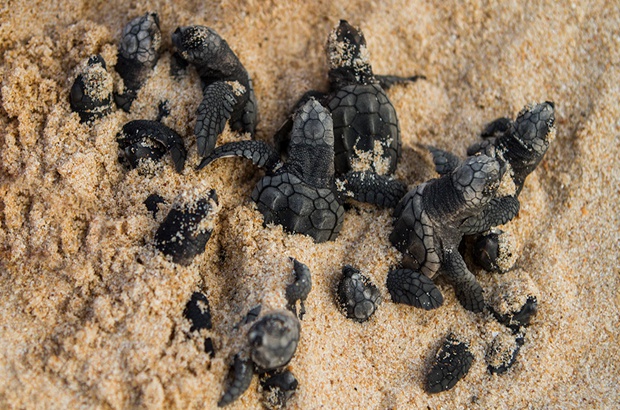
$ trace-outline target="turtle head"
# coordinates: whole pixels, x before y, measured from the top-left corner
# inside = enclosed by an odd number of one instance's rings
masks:
[[[289,148],[289,156],[287,165],[292,172],[307,183],[317,187],[326,187],[330,185],[334,177],[334,138],[332,117],[328,110],[312,97],[296,112]]]
[[[329,34],[327,45],[327,51],[330,69],[329,75],[331,81],[339,84],[354,83],[370,83],[375,81],[369,59],[369,54],[364,36],[361,30],[352,26],[345,20],[340,20],[339,25]]]
[[[172,41],[182,58],[196,67],[200,76],[208,76],[216,74],[229,75],[233,72],[238,63],[236,57],[224,39],[214,30],[208,27],[198,25],[194,26],[178,27],[172,35]]]
[[[492,198],[499,187],[502,175],[499,162],[494,158],[482,154],[470,157],[460,166],[454,170],[451,177],[454,188],[461,194],[465,205],[469,208],[479,207],[488,203]]]
[[[554,113],[554,102],[548,102],[526,106],[519,114],[514,124],[515,128],[513,135],[522,143],[524,147],[542,157],[546,151],[551,137],[555,129],[554,124],[555,120]]]
[[[516,121],[512,124],[512,128],[505,138],[500,138],[499,143],[504,146],[500,148],[503,152],[506,159],[511,165],[514,173],[515,183],[520,187],[528,174],[532,172],[539,163],[546,152],[550,142],[555,136],[555,131],[554,103],[549,101],[541,103],[526,106],[518,115]]]

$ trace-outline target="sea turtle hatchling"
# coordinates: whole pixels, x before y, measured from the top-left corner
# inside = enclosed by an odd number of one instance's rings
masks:
[[[172,41],[181,57],[195,67],[202,81],[203,99],[197,110],[197,119],[195,127],[197,142],[198,154],[202,157],[208,156],[214,149],[217,138],[222,132],[228,120],[232,130],[237,131],[248,132],[253,137],[258,116],[257,103],[251,80],[245,68],[225,40],[220,37],[212,28],[197,26],[178,27],[172,35]]]
[[[474,260],[486,270],[503,272],[509,269],[514,263],[517,255],[509,255],[511,247],[504,244],[510,239],[502,230],[488,231],[497,226],[507,223],[518,214],[520,207],[518,197],[522,190],[526,178],[538,165],[547,151],[550,142],[555,134],[555,122],[554,103],[548,101],[525,106],[514,121],[507,118],[499,118],[487,125],[481,134],[483,140],[472,145],[467,150],[467,155],[474,155],[478,153],[484,153],[497,159],[507,177],[506,189],[498,190],[498,192],[483,209],[481,216],[464,222],[463,227],[467,229],[468,233],[477,235],[473,252]],[[451,172],[461,163],[461,159],[452,153],[431,147],[430,149],[438,173],[443,175]]]
[[[499,186],[501,175],[500,166],[497,160],[482,154],[470,157],[450,173],[417,186],[401,199],[394,212],[395,221],[390,240],[395,247],[404,254],[403,265],[419,274],[423,274],[431,278],[437,273],[442,273],[453,284],[458,299],[466,309],[475,312],[481,312],[485,306],[482,288],[468,268],[457,250],[463,234],[470,233],[463,229],[463,222],[479,216],[481,211],[494,195]]]
[[[244,157],[252,160],[255,165],[266,168],[268,174],[260,179],[251,196],[256,203],[259,211],[263,214],[265,224],[273,223],[282,225],[286,232],[309,235],[318,243],[336,239],[343,223],[344,209],[334,183],[334,140],[331,114],[317,101],[311,98],[296,113],[287,160],[283,165],[278,154],[272,147],[261,141],[241,141],[225,144],[215,149],[212,154],[204,159],[198,168],[202,168],[218,158],[236,156]]]
[[[299,102],[298,106],[311,97],[319,99],[332,113],[334,125],[335,170],[344,191],[354,199],[384,207],[394,207],[407,190],[406,184],[392,177],[401,153],[401,141],[400,130],[396,112],[385,91],[389,87],[396,83],[416,81],[421,76],[415,76],[407,78],[394,76],[378,76],[373,74],[365,39],[362,31],[352,26],[346,20],[341,20],[339,24],[328,37],[327,51],[330,68],[329,72],[330,90],[326,95],[312,90],[305,94]],[[276,145],[285,146],[292,123],[289,119],[276,134]]]

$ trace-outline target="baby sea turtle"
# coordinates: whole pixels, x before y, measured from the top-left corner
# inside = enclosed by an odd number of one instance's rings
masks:
[[[218,403],[219,408],[225,406],[238,398],[249,386],[254,373],[262,373],[280,370],[290,362],[296,350],[299,340],[301,327],[298,319],[292,313],[285,310],[277,310],[265,315],[254,323],[247,333],[250,350],[249,359],[243,359],[240,354],[236,355],[230,372],[232,380]]]
[[[390,240],[395,247],[404,254],[403,264],[410,269],[418,271],[431,278],[438,272],[444,274],[455,288],[457,297],[463,306],[470,311],[481,312],[484,308],[483,290],[467,267],[458,249],[462,236],[471,232],[462,227],[465,222],[479,217],[482,210],[494,196],[501,178],[500,165],[496,159],[483,155],[478,155],[469,158],[450,173],[417,186],[400,201],[393,214],[396,218]]]
[[[121,150],[120,160],[131,168],[136,168],[144,161],[150,161],[157,162],[169,151],[176,171],[181,173],[184,167],[187,154],[181,137],[177,132],[157,121],[145,120],[133,120],[124,125],[121,132],[117,136],[117,141]]]
[[[351,26],[346,20],[341,20],[339,25],[330,33],[327,44],[327,51],[330,69],[329,74],[330,90],[326,95],[313,91],[307,93],[297,105],[311,97],[319,99],[332,113],[334,125],[335,170],[347,195],[359,201],[373,204],[384,207],[394,207],[407,190],[406,184],[392,178],[401,152],[401,143],[400,130],[396,112],[384,89],[398,82],[409,82],[417,80],[418,76],[407,78],[392,76],[377,76],[373,74],[365,39],[362,31]],[[288,133],[292,125],[290,119],[283,126],[276,136],[277,144],[285,145]]]
[[[284,164],[280,161],[279,154],[263,141],[240,141],[222,145],[202,161],[198,168],[202,168],[218,158],[236,156],[244,157],[252,160],[255,165],[266,168],[267,174],[258,182],[251,195],[259,210],[263,215],[265,224],[273,223],[282,225],[285,231],[292,233],[301,233],[310,236],[318,243],[336,239],[343,223],[344,209],[335,187],[334,178],[334,143],[332,119],[328,111],[317,100],[309,99],[298,111],[295,118],[287,160]]]
[[[474,144],[467,149],[467,155],[474,155],[478,153],[484,153],[497,159],[508,178],[505,188],[500,190],[484,208],[480,217],[467,221],[463,224],[471,234],[479,234],[475,241],[475,247],[473,252],[474,260],[487,270],[504,272],[513,265],[517,255],[507,255],[506,250],[510,251],[502,231],[488,232],[493,227],[504,224],[511,220],[518,214],[520,207],[518,197],[523,187],[526,177],[535,169],[542,159],[555,133],[554,102],[547,102],[525,106],[514,121],[507,118],[500,118],[487,125],[481,135],[484,140]],[[454,154],[435,148],[431,148],[437,172],[443,175],[449,173],[461,163],[461,159]]]
[[[154,240],[156,248],[167,256],[171,256],[174,263],[186,266],[192,263],[194,257],[204,252],[206,244],[210,237],[213,229],[213,221],[217,206],[217,196],[214,190],[203,192],[197,190],[193,192],[186,192],[178,197],[173,206],[156,231]]]
[[[124,88],[122,92],[114,94],[115,104],[128,113],[132,104],[137,96],[137,92],[142,86],[158,60],[161,43],[161,34],[158,15],[154,13],[147,13],[130,21],[123,29],[118,49],[118,58],[115,68],[123,80]]]
[[[246,70],[226,41],[219,36],[213,29],[203,26],[178,27],[172,35],[172,40],[180,56],[195,67],[202,81],[203,93],[203,100],[198,108],[195,132],[197,139],[198,154],[203,157],[208,156],[214,149],[217,138],[222,132],[228,120],[232,130],[246,132],[254,135],[258,115],[256,99],[250,78]]]
[[[361,323],[366,321],[374,314],[381,303],[382,299],[379,289],[364,275],[357,269],[349,265],[345,265],[342,270],[342,277],[339,283],[337,291],[337,300],[345,316],[348,318]]]
[[[486,231],[492,227],[504,224],[514,218],[518,212],[520,207],[518,196],[522,190],[525,179],[536,167],[542,159],[555,132],[554,103],[548,102],[526,106],[518,115],[515,121],[504,118],[498,119],[489,124],[481,134],[484,140],[469,147],[466,154],[470,156],[482,153],[496,158],[502,168],[510,178],[513,186],[491,199],[480,216],[465,223],[468,231],[478,233]],[[435,148],[431,148],[437,172],[443,175],[452,172],[462,161],[456,155]]]
[[[86,122],[103,117],[111,112],[112,97],[113,85],[112,76],[108,73],[104,59],[100,55],[90,56],[85,66],[81,67],[70,91],[70,104],[72,111],[77,112],[80,117],[80,122]]]

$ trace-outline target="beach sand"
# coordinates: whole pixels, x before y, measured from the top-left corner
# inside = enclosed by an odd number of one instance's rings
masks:
[[[213,408],[220,399],[233,355],[244,346],[247,327],[233,327],[257,303],[270,310],[284,307],[284,286],[292,281],[290,256],[308,265],[313,275],[313,288],[307,301],[298,351],[288,367],[301,384],[289,407],[306,409],[323,408],[614,408],[620,403],[620,242],[618,205],[620,194],[620,8],[608,1],[572,2],[346,1],[292,2],[226,1],[216,4],[199,1],[64,1],[62,6],[26,0],[0,5],[0,408]],[[557,134],[540,166],[524,183],[519,216],[503,227],[518,239],[517,269],[503,275],[476,272],[489,300],[500,292],[526,290],[537,297],[539,310],[528,329],[517,363],[503,376],[488,373],[484,354],[495,335],[507,331],[486,315],[463,310],[447,281],[437,280],[446,302],[439,310],[426,311],[392,303],[384,283],[389,269],[402,258],[388,240],[392,224],[391,211],[356,205],[347,210],[341,235],[335,242],[316,244],[307,236],[285,234],[279,226],[263,227],[262,216],[248,197],[262,173],[243,159],[223,159],[199,171],[193,126],[202,91],[195,70],[177,81],[170,76],[170,34],[180,25],[202,24],[212,27],[228,42],[252,76],[260,110],[257,139],[269,142],[300,96],[309,89],[328,90],[325,45],[328,33],[341,18],[363,28],[375,74],[425,75],[427,79],[391,88],[388,93],[399,117],[404,149],[396,175],[413,186],[436,176],[426,144],[463,155],[487,122],[502,116],[513,118],[529,102],[555,101]],[[122,28],[129,20],[150,10],[160,15],[164,53],[128,114],[119,109],[88,126],[69,107],[69,92],[79,63],[99,52],[112,69]],[[215,188],[221,203],[215,229],[205,251],[186,267],[176,265],[155,250],[152,237],[171,203],[185,190]],[[183,135],[189,154],[185,172],[177,174],[168,160],[153,173],[126,170],[118,161],[117,133],[129,119],[156,119],[158,101],[169,100],[171,113],[163,122]],[[424,392],[424,377],[442,340],[451,332],[468,341],[475,360],[470,371],[452,390],[432,396]],[[379,288],[385,300],[370,321],[360,324],[343,317],[334,299],[335,286],[345,263],[360,268]],[[209,296],[214,329],[191,333],[182,311],[194,290]],[[258,408],[261,398],[256,378],[246,393],[229,408]],[[142,202],[155,191],[168,202],[154,220]],[[217,354],[212,358],[204,351],[204,337],[212,336]],[[226,129],[219,144],[248,138]]]

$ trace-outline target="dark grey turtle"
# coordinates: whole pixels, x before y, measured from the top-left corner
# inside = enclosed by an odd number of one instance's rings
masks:
[[[169,151],[176,170],[180,174],[183,170],[187,154],[182,139],[177,132],[157,121],[145,120],[134,120],[125,124],[122,130],[117,136],[117,141],[121,151],[120,160],[130,168],[136,168],[144,161],[150,161],[157,162]]]
[[[235,356],[235,360],[230,372],[234,377],[230,387],[225,392],[218,406],[223,406],[235,400],[247,389],[254,373],[262,374],[267,373],[272,375],[281,370],[290,362],[297,348],[299,342],[301,327],[300,322],[294,314],[286,310],[276,310],[268,313],[256,320],[256,316],[260,314],[259,305],[251,310],[246,317],[241,321],[240,326],[254,321],[247,334],[247,339],[249,347],[249,359],[243,361],[239,354]],[[234,326],[238,330],[239,325]]]
[[[327,48],[329,63],[330,91],[324,95],[314,91],[307,93],[298,104],[311,97],[318,98],[332,113],[334,125],[335,172],[342,181],[343,193],[359,201],[373,204],[384,207],[394,207],[407,190],[406,184],[392,178],[401,152],[401,143],[400,130],[396,112],[384,89],[399,82],[409,82],[417,80],[419,76],[405,78],[394,76],[375,76],[370,65],[366,42],[361,30],[354,28],[346,20],[342,20],[328,37]],[[278,144],[286,144],[286,139],[292,123],[288,120],[276,136]]]
[[[257,103],[251,80],[246,70],[225,40],[220,37],[213,29],[203,26],[178,27],[172,36],[172,40],[180,56],[195,67],[202,81],[203,93],[203,100],[198,108],[195,132],[197,139],[198,154],[203,157],[208,156],[214,149],[217,138],[222,132],[228,120],[232,130],[236,131],[249,132],[253,138],[258,116]]]
[[[161,34],[158,15],[154,13],[147,13],[130,21],[123,29],[119,45],[117,63],[115,68],[123,80],[124,88],[122,92],[114,94],[115,104],[128,113],[137,95],[138,90],[142,87],[159,58],[159,51],[161,44]]]
[[[290,362],[295,352],[299,341],[301,327],[298,319],[291,313],[287,311],[275,311],[264,316],[252,325],[248,333],[248,340],[250,347],[250,356],[259,371],[269,371],[281,368]]]
[[[156,248],[164,254],[172,257],[173,262],[185,266],[191,264],[195,256],[204,252],[206,244],[210,237],[213,229],[212,222],[217,206],[217,195],[213,189],[205,193],[188,193],[181,195],[160,225],[155,234],[154,240]]]
[[[293,395],[297,389],[299,384],[294,375],[290,371],[286,370],[285,371],[273,374],[267,372],[260,380],[260,384],[263,394],[263,405],[268,409],[272,410],[285,408],[288,401]]]
[[[287,300],[287,308],[297,316],[297,301],[301,302],[300,303],[299,319],[301,320],[305,314],[305,301],[312,288],[311,272],[307,266],[293,258],[291,258],[293,262],[293,274],[296,280],[286,287],[285,296]]]
[[[520,207],[518,198],[526,178],[541,161],[555,132],[554,102],[547,102],[526,106],[518,115],[515,121],[505,118],[500,118],[487,125],[481,135],[484,140],[469,147],[466,155],[481,153],[497,158],[508,179],[503,183],[504,189],[498,190],[498,194],[487,204],[479,217],[464,222],[463,227],[467,229],[467,234],[481,234],[496,226],[504,224],[511,220],[518,214]],[[491,234],[482,238],[478,238],[474,258],[482,262],[485,269],[494,271],[501,270],[497,263],[498,258],[502,258],[499,247],[501,240],[498,236]],[[461,159],[454,154],[431,147],[437,172],[443,175],[449,173],[461,163]]]
[[[457,248],[464,233],[470,233],[463,226],[464,222],[478,217],[485,206],[494,196],[502,176],[498,161],[485,155],[470,157],[450,174],[421,184],[408,193],[398,204],[393,214],[396,218],[390,240],[394,246],[404,254],[403,264],[408,268],[418,271],[431,278],[438,272],[443,274],[453,284],[458,299],[466,309],[476,312],[482,311],[485,305],[481,287],[467,267]]]
[[[256,203],[259,211],[263,214],[265,224],[273,223],[282,225],[286,232],[308,234],[318,243],[336,239],[340,231],[344,215],[344,209],[337,192],[334,181],[333,150],[334,139],[331,115],[321,104],[313,99],[309,99],[299,110],[296,115],[289,149],[287,162],[283,164],[275,150],[262,141],[240,141],[222,145],[202,161],[198,168],[202,168],[218,158],[236,156],[244,157],[252,160],[254,164],[267,169],[267,175],[260,180],[254,189],[251,196]]]
[[[446,338],[442,346],[437,353],[430,370],[427,375],[427,379],[425,389],[428,393],[437,393],[448,390],[454,387],[458,381],[468,373],[474,358],[473,354],[469,350],[469,346],[465,343],[458,340],[454,334],[450,333]]]
[[[88,122],[102,117],[109,114],[111,110],[113,85],[112,76],[108,73],[104,59],[100,55],[90,56],[85,65],[86,66],[82,67],[73,84],[70,93],[70,103],[71,109],[79,114],[80,118],[80,122]]]
[[[342,270],[342,276],[337,289],[337,300],[342,310],[344,315],[348,318],[361,323],[366,321],[374,314],[381,303],[382,299],[379,289],[364,275],[357,269],[349,265],[345,265]]]
[[[233,363],[229,373],[229,379],[231,379],[228,386],[220,400],[218,402],[218,407],[223,407],[238,399],[248,388],[251,383],[254,373],[254,369],[252,361],[247,359],[242,359],[240,355],[235,355]]]

